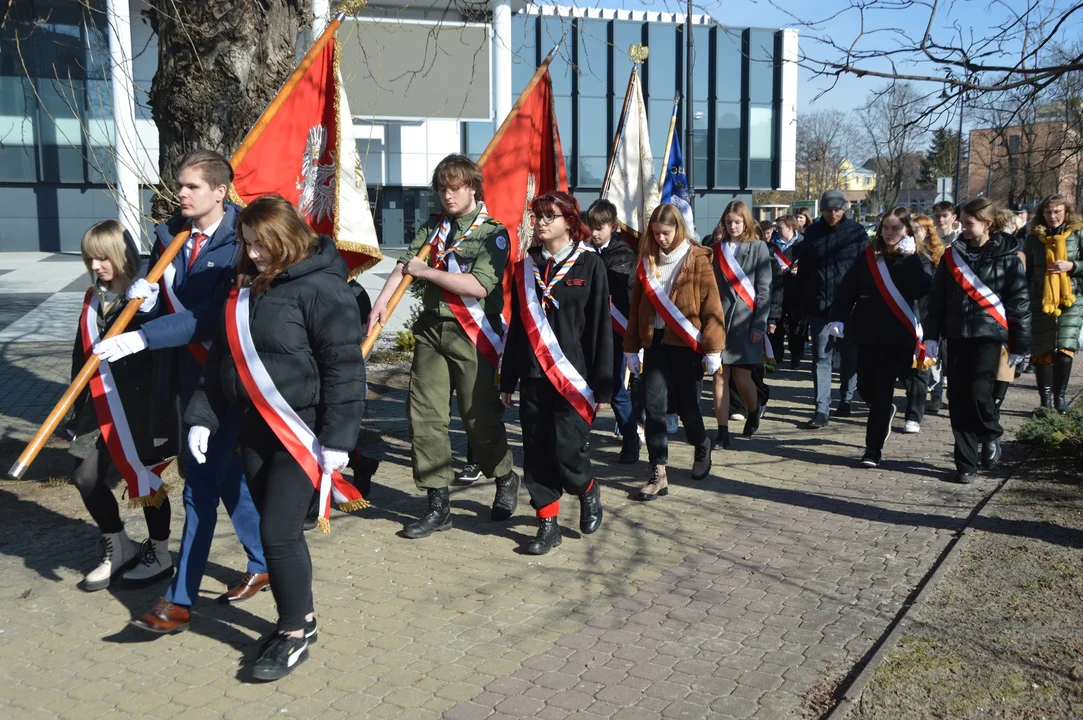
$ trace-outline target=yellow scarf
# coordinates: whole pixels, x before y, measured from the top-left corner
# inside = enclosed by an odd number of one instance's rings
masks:
[[[1061,316],[1063,308],[1071,307],[1076,299],[1072,292],[1071,279],[1068,273],[1060,273],[1052,274],[1046,273],[1044,281],[1042,308],[1044,314],[1056,316]],[[1048,235],[1046,228],[1039,226],[1035,227],[1035,234],[1045,247],[1045,264],[1047,269],[1054,261],[1067,260],[1066,239],[1074,232],[1081,228],[1077,223],[1071,223],[1062,233],[1055,235]]]

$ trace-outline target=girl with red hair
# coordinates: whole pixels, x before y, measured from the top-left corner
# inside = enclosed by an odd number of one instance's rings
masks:
[[[600,489],[592,474],[588,445],[591,424],[596,413],[610,403],[613,392],[613,348],[607,274],[603,260],[587,244],[591,232],[582,219],[578,202],[566,192],[555,192],[537,197],[531,205],[534,235],[532,247],[515,266],[511,321],[505,344],[501,376],[501,401],[507,409],[513,407],[512,395],[519,384],[525,482],[539,521],[537,537],[525,548],[528,554],[542,555],[562,542],[558,521],[559,501],[565,491],[580,498],[580,530],[584,535],[596,532],[602,521]]]

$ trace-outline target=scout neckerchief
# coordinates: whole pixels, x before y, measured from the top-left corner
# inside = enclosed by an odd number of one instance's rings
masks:
[[[736,259],[736,244],[726,241],[720,241],[714,245],[714,254],[719,268],[736,296],[742,300],[751,310],[755,311],[755,288]]]
[[[597,404],[592,390],[579,372],[566,357],[546,316],[543,302],[539,301],[537,289],[544,292],[544,288],[530,279],[535,277],[536,267],[529,252],[521,262],[517,287],[520,301],[523,311],[521,315],[528,340],[534,354],[550,382],[589,425],[593,422]],[[566,263],[567,268],[579,254],[574,254]]]
[[[90,379],[89,386],[100,429],[111,460],[127,484],[130,507],[160,506],[167,495],[169,488],[161,479],[161,474],[172,461],[165,461],[151,467],[145,466],[139,458],[134,440],[110,365],[107,361],[102,361]],[[86,357],[90,357],[94,345],[99,341],[98,316],[100,300],[92,286],[86,294],[80,319],[80,339]]]
[[[344,512],[370,506],[359,491],[336,471],[330,472],[320,467],[321,446],[316,435],[303,421],[280,393],[266,369],[253,343],[249,323],[249,309],[250,289],[233,286],[226,304],[225,323],[228,345],[242,383],[252,403],[278,439],[320,492],[320,516],[318,522],[322,531],[329,532],[330,503],[332,496]]]
[[[770,245],[774,257],[780,268],[784,271],[789,271],[796,268],[798,264],[798,262],[789,259],[781,248],[773,242]]]
[[[875,283],[883,300],[896,317],[906,328],[915,339],[915,367],[924,368],[925,358],[925,348],[923,340],[923,330],[921,324],[912,307],[901,294],[894,282],[883,258],[877,257],[875,252],[871,246],[867,246],[865,252],[866,260]]]
[[[559,303],[552,295],[552,289],[567,275],[584,251],[583,245],[578,245],[565,261],[552,278],[547,283],[543,278],[539,268],[533,262],[529,263],[533,269],[533,277],[542,295],[542,306],[545,311],[551,303],[555,309],[559,309]]]
[[[690,347],[698,353],[704,354],[701,346],[702,338],[702,333],[676,306],[666,293],[663,284],[655,277],[649,266],[649,259],[644,257],[637,270],[637,276],[648,299],[655,311],[663,320],[666,326],[675,333]],[[673,271],[680,273],[680,267]]]
[[[1004,306],[999,296],[983,283],[965,261],[961,253],[957,251],[955,247],[950,247],[944,256],[948,264],[949,269],[955,281],[972,300],[988,312],[1003,328],[1008,329],[1008,323]]]
[[[445,301],[470,340],[494,368],[498,368],[504,345],[504,322],[501,316],[499,331],[493,327],[478,299],[461,296],[441,288]],[[432,248],[433,267],[455,274],[470,272],[467,265],[460,266],[455,256],[455,252],[463,241],[470,236],[486,221],[491,219],[484,202],[479,202],[477,216],[469,228],[449,246],[445,246],[452,220],[445,215],[441,217],[430,241]]]
[[[184,312],[186,308],[177,296],[173,286],[176,280],[177,272],[174,263],[183,261],[179,255],[165,268],[160,285],[162,290],[166,308],[170,314],[176,314]],[[200,365],[204,364],[206,360],[210,343],[193,342],[185,346]]]

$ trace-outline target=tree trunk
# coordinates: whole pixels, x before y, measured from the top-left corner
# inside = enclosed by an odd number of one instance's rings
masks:
[[[256,2],[197,0],[181,2],[149,0],[147,13],[159,42],[158,66],[148,99],[159,136],[159,162],[161,181],[152,211],[156,219],[166,218],[175,211],[176,162],[185,152],[202,147],[231,156],[297,64],[297,38],[312,21],[311,0],[260,0]]]

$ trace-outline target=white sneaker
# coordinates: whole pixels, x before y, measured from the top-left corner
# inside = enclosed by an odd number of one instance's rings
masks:
[[[141,587],[153,584],[161,580],[170,578],[173,574],[173,567],[167,539],[162,541],[147,539],[140,545],[138,562],[134,567],[123,574],[123,579],[126,584],[132,587]]]
[[[98,566],[84,577],[83,589],[89,592],[101,590],[109,587],[111,579],[130,567],[139,557],[139,546],[126,535],[123,529],[118,533],[103,534],[101,538],[102,554],[102,561]]]
[[[743,413],[737,412],[730,415],[729,419],[732,421],[744,421],[748,418]]]
[[[906,421],[904,427],[903,432],[907,434],[916,434],[920,432],[921,428],[920,424],[915,421]]]
[[[667,434],[673,435],[678,432],[678,418],[677,414],[666,414],[666,428]]]

